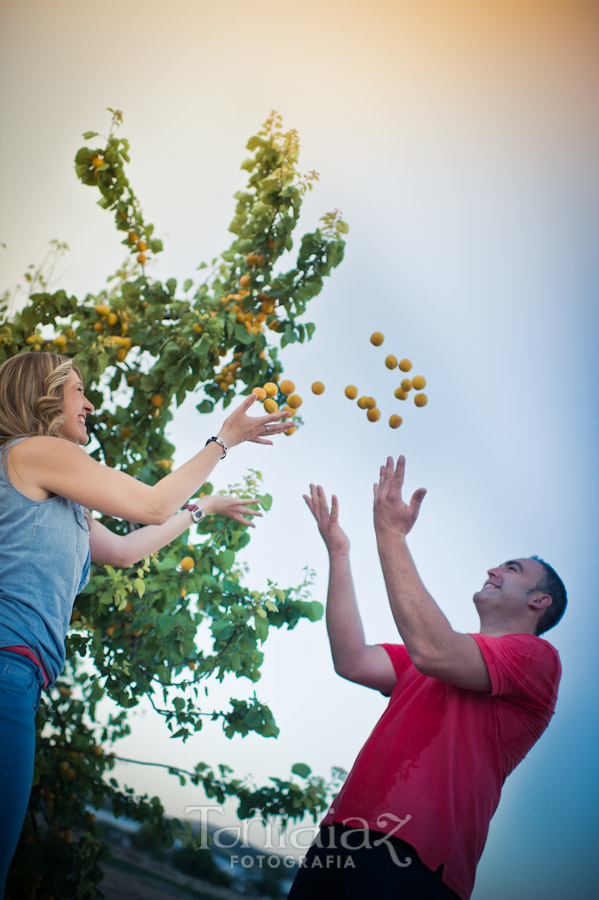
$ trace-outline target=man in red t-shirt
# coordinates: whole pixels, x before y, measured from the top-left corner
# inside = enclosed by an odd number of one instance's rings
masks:
[[[305,858],[289,894],[290,900],[359,900],[392,897],[396,900],[467,900],[472,892],[476,869],[504,781],[545,730],[554,711],[561,669],[557,650],[539,636],[558,622],[567,604],[564,586],[553,569],[537,557],[514,559],[490,570],[482,589],[473,596],[482,625],[478,634],[456,633],[422,583],[407,548],[406,537],[415,522],[426,491],[416,490],[408,505],[402,500],[405,460],[400,456],[396,466],[389,457],[374,488],[374,520],[377,544],[390,605],[403,644],[367,645],[364,636],[351,576],[348,539],[339,525],[337,497],[333,497],[330,511],[322,488],[312,485],[307,501],[329,552],[330,572],[326,619],[335,670],[341,676],[391,696],[389,702],[322,823],[320,834]]]

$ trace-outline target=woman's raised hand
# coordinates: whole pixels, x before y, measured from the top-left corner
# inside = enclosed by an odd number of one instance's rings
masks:
[[[225,442],[229,448],[248,440],[258,443],[272,445],[271,436],[282,433],[290,426],[285,420],[292,414],[288,412],[279,412],[261,416],[248,416],[247,412],[257,399],[256,395],[252,393],[228,416],[218,434]]]
[[[254,499],[246,499],[228,495],[214,494],[199,499],[198,504],[208,514],[221,515],[254,528],[255,524],[246,516],[263,516],[259,510],[250,508],[250,506],[256,506],[258,502]]]

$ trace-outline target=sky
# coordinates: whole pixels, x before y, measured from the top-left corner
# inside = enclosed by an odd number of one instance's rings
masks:
[[[69,1],[5,0],[0,11],[0,116],[4,138],[0,151],[0,226],[2,289],[20,282],[27,264],[40,262],[52,237],[67,241],[71,249],[56,271],[56,285],[82,298],[100,289],[122,260],[122,246],[109,217],[74,177],[73,160],[84,130],[108,131],[108,106],[124,111],[123,135],[131,141],[130,179],[166,248],[150,275],[201,278],[196,267],[228,246],[234,192],[243,186],[244,144],[274,108],[301,134],[301,168],[320,172],[320,181],[305,201],[299,228],[311,231],[322,213],[339,207],[350,226],[345,259],[305,315],[318,326],[311,344],[282,351],[284,370],[304,397],[302,430],[271,447],[235,447],[212,478],[218,489],[239,480],[248,467],[259,469],[275,504],[258,526],[246,553],[253,587],[299,584],[305,565],[315,569],[314,599],[326,596],[326,552],[301,496],[312,481],[339,495],[342,524],[350,535],[355,583],[368,641],[393,641],[398,637],[386,601],[372,526],[372,486],[387,455],[406,454],[406,490],[429,489],[409,543],[422,578],[457,630],[478,630],[472,595],[484,583],[487,569],[507,558],[539,554],[556,568],[568,588],[569,606],[564,620],[547,636],[561,652],[563,674],[556,714],[547,732],[507,781],[478,872],[473,900],[584,898],[594,881],[598,828],[595,541],[596,357],[599,209],[597,90],[597,9],[584,0],[430,0],[305,2],[291,7],[264,0],[249,5],[238,0],[81,4]],[[214,706],[255,692],[270,705],[282,732],[277,740],[227,738],[209,727],[186,746],[172,741],[148,711],[140,710],[121,755],[181,765],[225,762],[260,783],[301,760],[325,776],[335,764],[348,769],[386,703],[383,697],[334,676],[323,621],[269,637],[261,683],[225,682],[214,694]],[[386,425],[398,377],[382,363],[387,352],[410,358],[427,380],[428,407],[403,406],[404,424],[395,432]],[[160,795],[169,814],[182,816],[186,806],[203,803],[197,792],[143,767],[121,766],[120,773],[133,787]],[[171,431],[179,464],[222,422],[222,410],[199,420],[191,403],[177,411]],[[381,400],[382,421],[370,424],[342,392],[350,381]],[[376,329],[386,336],[378,350],[367,339]],[[316,378],[327,385],[321,398],[309,393]]]

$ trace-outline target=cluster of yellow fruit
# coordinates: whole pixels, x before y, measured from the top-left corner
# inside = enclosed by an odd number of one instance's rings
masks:
[[[404,378],[399,387],[395,390],[394,395],[397,399],[406,400],[411,390],[421,391],[426,385],[426,379],[419,374],[411,378]],[[358,398],[357,405],[361,408],[366,410],[368,421],[375,422],[380,419],[381,414],[373,397],[365,395]],[[385,360],[385,365],[390,370],[398,369],[403,372],[409,372],[412,368],[412,362],[408,359],[398,360],[396,356],[389,354]],[[414,396],[414,402],[417,407],[424,407],[428,401],[427,394],[417,392]],[[348,385],[345,389],[345,396],[353,401],[358,397],[358,388],[354,385]],[[369,339],[374,346],[381,346],[385,340],[381,332],[374,332]],[[403,420],[401,416],[394,414],[389,417],[389,426],[396,429],[402,424]]]
[[[94,324],[93,329],[100,335],[108,331],[118,325],[122,334],[118,335],[107,333],[103,344],[106,346],[118,347],[117,358],[119,362],[124,362],[132,346],[132,340],[126,334],[128,330],[128,325],[131,320],[130,316],[124,311],[114,312],[108,304],[96,304],[94,308],[99,318]]]
[[[294,382],[288,379],[284,379],[278,385],[274,382],[267,382],[261,387],[255,387],[252,391],[263,404],[265,411],[270,414],[279,411],[286,411],[294,414],[303,403],[303,399],[296,391]],[[324,393],[325,387],[321,381],[314,381],[311,387],[313,393],[317,395]],[[292,424],[284,433],[291,436],[296,430],[296,425]]]
[[[129,231],[128,236],[128,240],[131,245],[135,245],[138,252],[138,254],[136,258],[138,263],[142,265],[147,262],[146,252],[148,248],[146,241],[139,237],[135,231]]]
[[[66,347],[68,342],[68,338],[72,337],[75,333],[73,329],[69,327],[64,332],[51,339],[42,337],[42,335],[35,333],[26,338],[26,342],[30,347],[32,351],[53,351],[58,353],[62,353]]]

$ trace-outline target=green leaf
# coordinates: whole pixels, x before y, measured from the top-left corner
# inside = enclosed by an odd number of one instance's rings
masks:
[[[292,766],[291,771],[292,773],[298,775],[299,777],[306,778],[311,774],[311,768],[303,763],[296,763]]]
[[[98,136],[98,132],[92,131],[87,131],[82,134],[82,136],[85,140],[89,140],[94,137]]]
[[[261,641],[262,643],[266,640],[268,635],[269,625],[268,619],[260,616],[256,615],[255,620],[255,631],[257,639]]]

